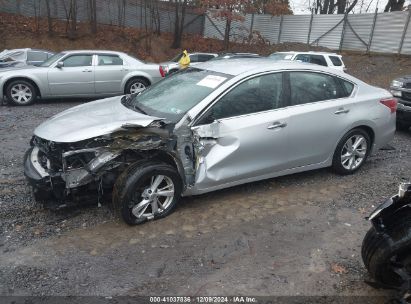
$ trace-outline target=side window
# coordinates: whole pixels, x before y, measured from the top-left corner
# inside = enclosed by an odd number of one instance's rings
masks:
[[[334,66],[342,66],[342,63],[341,59],[337,56],[329,56],[330,59]]]
[[[204,55],[199,55],[199,62],[204,62],[209,60],[215,57],[211,55],[202,54]]]
[[[197,63],[195,62],[199,62],[199,55],[197,55],[193,54],[195,55],[190,55],[190,62]]]
[[[273,74],[259,76],[245,81],[230,91],[225,95],[215,104],[212,107],[201,121],[200,124],[209,123],[216,119],[220,119],[275,109],[282,107],[282,90],[283,84],[282,77],[282,73],[275,73]]]
[[[299,54],[295,57],[294,61],[295,60],[308,63],[310,62],[310,56],[305,54]]]
[[[112,65],[123,65],[123,61],[119,56],[113,55],[98,55],[98,64],[99,66]]]
[[[352,83],[341,79],[342,80],[340,80],[343,85],[345,89],[345,91],[342,97],[346,97],[350,96],[354,88],[354,85]]]
[[[319,55],[310,55],[310,63],[324,66],[328,66],[326,61],[324,57],[325,56]]]
[[[43,52],[33,51],[29,51],[27,55],[27,61],[33,61],[42,62],[46,60],[47,58],[47,53]]]
[[[319,73],[307,72],[290,72],[291,105],[295,105],[304,104],[313,102],[339,98],[342,97],[341,89],[338,83],[334,77],[329,75]]]
[[[74,67],[87,66],[91,66],[92,64],[92,55],[73,55],[64,59],[64,67]]]

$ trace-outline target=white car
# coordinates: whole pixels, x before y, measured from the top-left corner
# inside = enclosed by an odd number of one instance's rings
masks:
[[[288,52],[276,52],[269,55],[269,59],[280,60],[292,60],[310,63],[325,66],[345,72],[346,68],[344,63],[342,59],[342,56],[335,53],[325,52],[297,52],[292,51]]]
[[[171,74],[178,71],[180,68],[179,61],[182,57],[184,53],[179,53],[179,54],[169,61],[167,62],[160,63],[160,67],[162,71],[165,75]],[[218,54],[214,53],[204,53],[196,52],[194,53],[190,53],[188,54],[190,58],[190,66],[193,66],[197,64],[205,62],[214,58],[218,56]]]

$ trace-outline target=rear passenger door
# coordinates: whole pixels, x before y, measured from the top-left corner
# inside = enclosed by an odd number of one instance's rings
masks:
[[[332,75],[319,72],[296,71],[286,73],[289,82],[290,122],[288,126],[290,135],[290,147],[289,151],[290,165],[292,168],[325,162],[334,152],[335,145],[352,123],[352,119],[350,114],[353,104],[353,98],[349,97],[354,88],[353,84],[349,82],[338,78]]]
[[[124,77],[128,71],[127,67],[124,64],[124,62],[121,57],[116,54],[97,54],[97,63],[95,67],[95,89],[97,94],[121,94],[123,93],[121,85]]]

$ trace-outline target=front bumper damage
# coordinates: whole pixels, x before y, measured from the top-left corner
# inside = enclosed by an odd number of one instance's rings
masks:
[[[50,207],[83,203],[85,199],[100,202],[103,193],[109,195],[118,176],[131,164],[141,160],[156,160],[174,165],[182,178],[183,184],[193,183],[194,174],[193,169],[193,157],[191,137],[188,132],[189,128],[185,127],[177,130],[173,126],[156,122],[147,127],[143,127],[124,125],[122,129],[107,135],[104,135],[79,142],[69,143],[59,143],[50,141],[34,136],[31,142],[31,148],[26,152],[24,160],[25,176],[32,186],[36,201],[47,202]]]
[[[45,163],[40,157],[44,157],[41,150],[36,145],[27,151],[24,158],[24,172],[26,177],[33,189],[34,196],[37,201],[46,202],[54,202],[57,207],[75,204],[87,198],[100,198],[103,193],[102,182],[103,172],[106,172],[120,165],[119,163],[111,162],[119,154],[106,151],[101,151],[101,149],[84,149],[62,153],[62,166],[61,170],[54,172],[50,169],[51,165],[49,159]],[[80,153],[89,153],[95,153],[96,157],[83,167],[72,169],[68,168],[65,161],[67,157]],[[105,167],[103,171],[100,170]]]

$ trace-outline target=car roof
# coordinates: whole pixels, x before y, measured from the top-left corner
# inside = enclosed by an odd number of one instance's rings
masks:
[[[333,52],[326,52],[308,51],[285,51],[283,52],[276,52],[271,54],[277,54],[275,53],[282,54],[306,54],[323,55],[327,55],[338,56],[342,56],[338,54]]]
[[[105,54],[109,53],[121,55],[128,55],[125,53],[116,51],[106,50],[64,50],[66,51],[62,51],[62,53],[68,53],[72,54],[81,53],[90,53],[101,54]]]
[[[219,55],[215,53],[200,52],[191,52],[193,53],[189,53],[189,55]]]
[[[328,72],[348,78],[346,73],[327,67],[314,64],[306,63],[295,61],[286,60],[274,61],[268,58],[239,58],[226,61],[208,61],[195,66],[197,68],[235,76],[248,72],[262,72],[266,71],[294,69],[296,70],[300,69],[305,70],[321,71]]]
[[[234,56],[241,55],[239,56],[244,55],[250,55],[259,56],[259,54],[246,52],[230,52],[226,53],[220,53],[217,55],[222,56]]]

